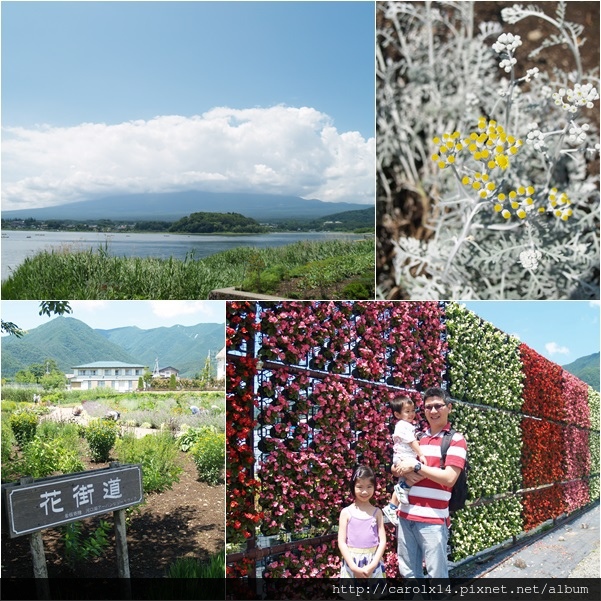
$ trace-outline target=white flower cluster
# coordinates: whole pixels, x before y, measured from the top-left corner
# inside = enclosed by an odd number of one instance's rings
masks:
[[[542,131],[538,127],[538,123],[534,122],[528,125],[529,131],[526,140],[526,144],[533,146],[535,149],[540,151],[546,149],[547,147],[545,140],[545,136]]]
[[[572,122],[568,134],[569,132],[568,138],[569,142],[576,144],[582,144],[586,140],[587,134],[586,132],[588,131],[590,127],[588,123],[585,123],[581,125]]]
[[[511,54],[516,48],[522,44],[521,37],[518,35],[514,35],[510,33],[502,33],[492,47],[497,53],[501,53],[505,51]]]
[[[536,270],[542,255],[540,251],[536,249],[531,248],[525,250],[520,253],[519,258],[521,264],[525,269],[532,270]]]
[[[517,59],[515,57],[511,57],[511,58],[504,59],[499,63],[499,67],[503,68],[505,71],[509,73],[514,65],[517,63]]]
[[[520,36],[509,33],[502,33],[492,47],[498,54],[506,53],[507,57],[502,60],[498,65],[508,73],[509,73],[514,65],[518,62],[513,56],[513,52],[522,42]]]
[[[528,69],[525,76],[524,77],[524,81],[529,82],[530,82],[532,78],[537,78],[539,74],[539,68],[535,67],[531,69]]]
[[[585,106],[588,108],[593,108],[593,101],[599,99],[599,95],[597,89],[591,84],[580,84],[576,83],[573,90],[561,88],[557,93],[554,93],[552,97],[556,105],[568,112],[575,113],[580,107]]]

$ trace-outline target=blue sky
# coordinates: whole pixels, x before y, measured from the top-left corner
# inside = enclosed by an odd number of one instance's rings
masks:
[[[110,192],[181,189],[185,187],[262,190],[330,200],[373,201],[375,144],[374,2],[145,2],[32,2],[2,1],[3,208],[24,208],[105,195]],[[341,183],[352,178],[355,191]]]
[[[550,301],[463,301],[466,307],[507,334],[516,335],[524,343],[555,363],[565,365],[578,358],[600,352],[600,308],[599,301]]]
[[[68,316],[79,320],[96,329],[109,329],[130,326],[137,326],[142,329],[149,329],[157,327],[169,327],[177,324],[186,326],[201,323],[225,323],[225,301],[70,301],[70,305],[73,310]],[[55,317],[39,316],[39,301],[1,301],[2,320],[14,323],[23,329],[30,330],[46,323]]]

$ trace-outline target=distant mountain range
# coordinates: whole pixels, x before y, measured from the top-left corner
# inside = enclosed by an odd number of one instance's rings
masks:
[[[36,363],[42,363],[51,357],[66,374],[75,366],[96,361],[110,360],[144,364],[152,370],[157,358],[160,368],[170,366],[178,369],[182,377],[191,377],[201,371],[210,351],[213,356],[225,346],[225,324],[204,323],[193,326],[180,326],[162,327],[145,330],[133,326],[111,329],[94,329],[74,318],[60,316],[43,325],[33,329],[20,339],[12,336],[1,338],[1,369],[3,377],[12,377],[18,371]]]
[[[41,208],[2,211],[2,218],[7,219],[20,219],[33,218],[37,220],[58,219],[69,219],[81,221],[100,219],[125,220],[157,220],[174,221],[195,212],[213,211],[226,212],[234,212],[262,221],[276,221],[284,219],[314,219],[341,212],[369,208],[375,210],[375,206],[340,202],[325,202],[313,199],[308,200],[293,196],[241,193],[225,193],[194,191],[183,192],[134,194],[112,196]]]
[[[600,352],[577,359],[569,364],[563,366],[563,368],[591,386],[595,391],[600,391]]]

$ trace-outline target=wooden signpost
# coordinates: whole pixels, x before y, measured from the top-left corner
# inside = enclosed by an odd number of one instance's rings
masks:
[[[143,502],[143,493],[141,464],[122,465],[118,463],[112,463],[107,468],[39,479],[24,478],[18,483],[2,484],[2,501],[10,538],[28,535],[33,559],[34,578],[48,578],[41,530],[62,525],[113,511],[115,523],[116,552],[119,578],[130,577],[125,524],[125,508]]]

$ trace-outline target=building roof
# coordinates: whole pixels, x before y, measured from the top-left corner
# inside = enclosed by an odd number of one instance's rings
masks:
[[[106,361],[98,361],[90,363],[75,366],[71,369],[79,369],[102,368],[107,368],[111,369],[118,368],[144,368],[147,366],[140,364],[134,364],[126,363],[118,361],[112,361],[108,360]]]

